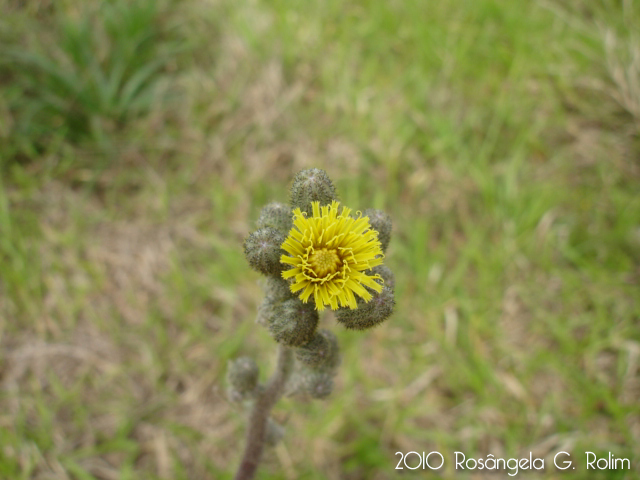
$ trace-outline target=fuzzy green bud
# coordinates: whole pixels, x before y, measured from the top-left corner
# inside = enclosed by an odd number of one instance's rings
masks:
[[[284,436],[284,427],[279,424],[270,417],[267,422],[265,440],[266,445],[272,447],[276,445],[281,441]]]
[[[265,284],[265,296],[261,304],[258,309],[258,313],[256,319],[256,323],[267,327],[270,324],[276,313],[276,307],[278,306],[284,301],[295,298],[295,296],[290,290],[289,282],[279,277],[268,277]]]
[[[301,346],[311,341],[314,337],[319,319],[319,315],[311,302],[304,304],[298,298],[293,298],[277,304],[274,308],[271,316],[268,320],[268,327],[271,334],[276,341],[288,346]]]
[[[259,370],[254,360],[248,357],[240,357],[229,362],[227,372],[227,378],[230,388],[229,396],[231,400],[238,401],[251,396],[257,387],[258,382]]]
[[[265,327],[268,327],[274,317],[275,312],[277,307],[282,301],[269,296],[265,296],[262,302],[258,308],[256,319],[256,323]]]
[[[304,389],[312,398],[319,399],[323,399],[327,397],[332,393],[334,385],[333,376],[331,373],[325,372],[307,371],[302,379]]]
[[[274,299],[274,300],[281,301],[287,300],[293,298],[295,298],[295,294],[291,292],[290,287],[290,283],[280,277],[269,277],[266,283],[265,290],[265,295]]]
[[[266,227],[258,230],[250,234],[246,239],[244,244],[245,254],[250,266],[255,270],[265,275],[275,276],[279,276],[284,265],[280,263],[280,258],[284,251],[280,248],[285,240],[285,235],[271,227]]]
[[[276,202],[272,202],[264,207],[261,211],[259,218],[257,222],[257,227],[260,228],[271,227],[286,235],[292,227],[292,216],[293,216],[290,206]]]
[[[340,362],[340,358],[339,345],[336,336],[329,330],[323,329],[318,331],[310,342],[297,349],[295,353],[298,361],[304,365],[314,370],[335,370]]]
[[[390,268],[385,265],[379,265],[371,269],[371,275],[379,275],[382,280],[382,285],[388,287],[392,290],[396,289],[395,288],[395,277],[393,273]],[[378,283],[381,283],[380,280],[377,280]],[[369,290],[372,292],[374,290]]]
[[[311,202],[318,201],[321,206],[331,204],[332,201],[337,200],[337,195],[333,184],[325,171],[317,168],[313,168],[300,171],[295,177],[291,189],[291,205],[293,209],[299,208],[308,214],[312,214],[312,207]]]
[[[392,224],[391,217],[386,213],[380,210],[374,209],[367,209],[363,212],[363,216],[369,217],[369,222],[372,229],[378,232],[378,238],[381,244],[383,252],[385,252],[390,242],[392,230]]]
[[[395,303],[393,290],[386,285],[380,293],[375,293],[372,298],[368,303],[358,298],[358,305],[356,309],[340,309],[336,311],[336,319],[344,326],[348,329],[363,330],[371,328],[384,322],[392,313]]]

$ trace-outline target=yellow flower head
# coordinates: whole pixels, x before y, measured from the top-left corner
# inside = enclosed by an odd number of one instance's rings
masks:
[[[354,293],[367,302],[373,297],[365,286],[380,293],[382,286],[374,279],[380,279],[380,275],[366,275],[366,271],[382,263],[383,255],[377,232],[371,228],[368,217],[353,218],[349,216],[351,209],[345,207],[339,208],[339,202],[333,201],[331,205],[320,207],[319,202],[312,202],[312,216],[307,218],[299,208],[294,210],[294,225],[281,248],[290,255],[281,255],[281,262],[293,266],[281,274],[284,279],[294,278],[294,282],[290,287],[291,293],[301,292],[299,297],[305,304],[313,293],[317,310],[323,310],[327,304],[334,310],[340,307],[358,308]]]

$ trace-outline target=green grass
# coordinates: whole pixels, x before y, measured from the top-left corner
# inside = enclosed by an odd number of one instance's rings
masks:
[[[5,154],[32,156],[62,141],[78,142],[87,137],[100,146],[106,142],[106,138],[112,130],[125,128],[128,119],[149,111],[154,103],[162,101],[159,88],[162,78],[168,79],[167,66],[176,56],[180,49],[178,41],[170,38],[172,28],[167,26],[156,3],[115,1],[99,4],[93,8],[85,7],[76,12],[55,8],[48,22],[41,22],[25,29],[24,34],[7,40],[0,52],[0,74],[8,78],[5,105],[12,123],[11,135],[15,150],[8,150]]]
[[[639,38],[640,10],[635,2],[595,1],[307,2],[304,7],[288,0],[244,2],[189,0],[185,2],[0,2],[0,328],[0,478],[230,479],[243,445],[244,415],[224,399],[226,361],[244,353],[263,363],[263,379],[272,369],[274,342],[253,321],[261,296],[259,280],[243,259],[242,242],[264,202],[287,199],[287,185],[298,169],[314,166],[328,170],[344,202],[355,209],[382,208],[394,218],[394,235],[386,260],[397,276],[397,310],[387,324],[365,335],[336,329],[344,359],[330,400],[302,404],[284,399],[274,414],[287,425],[284,443],[267,455],[258,479],[396,479],[397,452],[440,450],[448,460],[444,477],[475,478],[452,469],[454,450],[475,458],[537,455],[546,459],[542,478],[592,478],[584,468],[585,450],[631,458],[631,472],[598,472],[601,478],[640,478],[640,369],[640,222],[639,180],[640,130]],[[577,470],[565,475],[551,467],[554,452],[570,450]],[[425,472],[403,471],[404,478],[424,478]]]

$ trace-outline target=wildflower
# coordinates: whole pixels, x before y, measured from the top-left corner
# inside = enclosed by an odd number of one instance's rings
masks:
[[[342,307],[357,308],[356,294],[368,303],[373,294],[364,287],[368,287],[376,292],[382,291],[382,285],[374,280],[381,279],[380,274],[369,275],[365,272],[382,263],[383,255],[377,231],[371,228],[368,217],[359,215],[357,219],[349,216],[351,209],[345,207],[339,208],[339,202],[333,201],[330,205],[322,206],[316,200],[312,204],[312,216],[308,217],[298,207],[294,211],[293,228],[280,248],[290,255],[282,254],[280,262],[293,267],[282,272],[283,279],[294,279],[290,288],[292,293],[301,292],[299,297],[305,304],[313,293],[316,309],[323,310],[327,304],[334,310]]]
[[[351,217],[351,209],[340,206],[334,185],[325,171],[311,167],[296,174],[290,192],[290,205],[274,202],[262,208],[256,229],[244,241],[245,255],[251,267],[266,276],[265,296],[255,321],[266,328],[279,346],[276,371],[265,385],[258,383],[259,373],[256,363],[247,357],[228,364],[229,400],[252,407],[245,451],[235,479],[253,478],[265,445],[275,445],[282,437],[285,429],[270,417],[270,411],[282,395],[301,395],[322,400],[331,394],[341,358],[337,337],[329,330],[317,328],[320,320],[320,312],[328,305],[334,310],[337,322],[350,330],[366,330],[381,324],[391,315],[395,304],[394,295],[395,280],[392,272],[382,261],[392,233],[391,217],[380,210],[370,209]]]

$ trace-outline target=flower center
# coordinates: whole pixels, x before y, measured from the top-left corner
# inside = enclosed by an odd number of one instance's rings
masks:
[[[336,249],[330,249],[322,248],[314,251],[314,253],[310,255],[308,261],[311,268],[318,278],[321,278],[334,273],[338,270],[342,262],[339,257]]]

